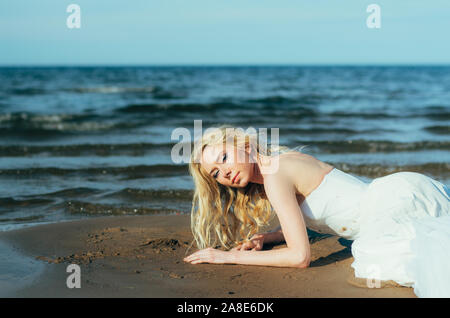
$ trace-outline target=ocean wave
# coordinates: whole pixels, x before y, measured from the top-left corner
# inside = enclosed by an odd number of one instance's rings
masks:
[[[422,116],[437,121],[450,120],[450,105],[429,105],[419,112],[418,114],[416,113],[417,116]]]
[[[401,117],[397,115],[380,112],[371,112],[373,113],[367,112],[351,112],[335,111],[337,112],[332,112],[327,114],[328,116],[333,117],[352,118],[354,117],[368,119],[383,119],[396,118]]]
[[[370,178],[375,178],[398,172],[406,171],[415,172],[426,174],[436,178],[444,179],[448,179],[450,176],[450,163],[429,163],[414,165],[392,165],[370,164],[362,164],[332,163],[332,165],[341,170],[345,172],[352,173],[356,175],[362,176]]]
[[[329,112],[320,110],[307,104],[303,105],[292,100],[288,99],[278,102],[262,102],[258,102],[259,98],[254,100],[240,100],[204,103],[153,103],[131,104],[115,109],[117,113],[143,114],[159,112],[157,113],[172,115],[178,113],[197,113],[201,115],[210,116],[225,113],[230,117],[240,117],[244,114],[254,114],[254,120],[264,120],[276,118],[296,119],[313,117],[333,120],[351,118],[359,118],[365,120],[381,120],[413,118],[425,118],[436,121],[448,120],[450,114],[447,109],[435,108],[427,108],[416,111],[406,112],[401,114],[389,112],[375,111],[337,111]]]
[[[90,115],[74,114],[38,114],[23,112],[17,112],[13,113],[8,113],[0,114],[0,124],[13,123],[60,123],[66,121],[77,121],[89,119],[91,117]]]
[[[28,222],[37,220],[42,219],[46,216],[42,215],[32,215],[30,216],[23,217],[7,218],[0,218],[0,223],[13,222]]]
[[[158,165],[142,165],[122,167],[109,167],[93,168],[71,169],[65,169],[53,167],[43,168],[13,169],[6,169],[0,170],[0,178],[12,177],[16,178],[23,178],[53,176],[67,177],[74,176],[98,177],[103,176],[110,176],[119,177],[118,182],[122,180],[130,180],[151,177],[164,177],[185,176],[189,175],[188,165],[160,164]],[[347,171],[355,173],[364,176],[370,176],[386,174],[398,171],[414,171],[431,174],[435,176],[448,178],[450,173],[450,163],[444,162],[434,162],[421,164],[399,165],[373,164],[360,164],[360,165],[341,163],[336,163],[328,162],[331,164],[342,168]]]
[[[442,135],[446,135],[450,134],[450,125],[446,125],[448,126],[430,126],[423,128],[427,131],[434,134]]]
[[[40,214],[44,211],[48,212],[63,211],[73,214],[100,214],[104,215],[109,214],[113,215],[132,214],[149,214],[179,212],[182,210],[189,211],[193,195],[193,191],[180,189],[155,190],[151,189],[127,188],[105,194],[105,190],[81,187],[79,188],[71,188],[49,193],[37,194],[26,196],[21,198],[7,197],[0,198],[0,215],[10,213],[12,209],[23,212],[28,210],[39,211],[34,208],[39,208]],[[13,215],[9,218],[0,219],[0,222],[14,221],[23,222],[42,218],[46,215],[35,215],[22,217]],[[135,206],[137,202],[145,204],[142,206]],[[92,202],[93,199],[108,202]],[[93,193],[97,196],[89,198]]]
[[[158,164],[160,165],[141,165],[121,167],[97,167],[77,169],[67,169],[54,167],[19,169],[6,169],[0,170],[0,178],[3,177],[25,178],[43,176],[50,176],[50,175],[67,177],[72,176],[86,176],[90,177],[97,176],[121,176],[122,180],[126,180],[153,177],[166,177],[184,175],[188,175],[188,169],[187,165]]]
[[[19,136],[26,139],[49,138],[82,133],[93,133],[109,131],[132,128],[139,126],[139,122],[119,121],[112,121],[94,114],[51,114],[51,115],[22,112],[12,113],[0,114],[0,134],[2,137]]]
[[[24,156],[26,157],[36,155],[44,154],[47,156],[56,156],[61,157],[68,156],[72,157],[91,156],[93,155],[98,156],[137,155],[143,155],[147,152],[152,151],[163,151],[170,152],[175,143],[130,143],[128,144],[86,144],[64,145],[36,145],[25,145],[21,146],[17,145],[10,145],[0,146],[0,156],[7,157],[19,157]]]
[[[41,88],[27,87],[29,88],[17,88],[7,89],[6,92],[9,95],[28,96],[40,95],[49,93],[48,90]]]
[[[91,195],[96,194],[100,192],[100,190],[92,188],[84,187],[78,187],[74,188],[69,188],[49,193],[45,193],[40,195],[42,197],[49,197],[66,198],[81,197],[85,197]]]
[[[384,140],[364,140],[361,139],[357,140],[329,141],[318,140],[320,141],[309,141],[299,140],[294,143],[298,145],[306,145],[310,148],[315,148],[318,152],[335,154],[342,153],[359,153],[404,152],[430,150],[450,150],[450,141],[428,141],[406,142],[396,142]]]
[[[158,200],[181,201],[191,201],[193,196],[193,190],[173,189],[162,190],[144,189],[140,189],[126,188],[104,196],[106,198],[111,198],[109,197],[125,199],[133,201],[134,200],[144,200],[149,201]]]
[[[64,145],[0,145],[0,156],[5,157],[26,157],[44,154],[48,157],[70,157],[97,156],[101,157],[130,155],[137,156],[142,156],[155,151],[169,153],[176,143],[131,143],[127,144],[86,144]],[[322,153],[361,153],[398,152],[432,150],[450,150],[450,141],[428,141],[406,142],[398,142],[383,140],[365,140],[361,139],[353,140],[317,140],[309,141],[298,139],[291,142],[285,146],[294,147],[300,145],[307,145],[309,149],[313,148],[316,151]]]
[[[151,86],[131,87],[115,85],[105,86],[79,87],[56,89],[49,89],[36,87],[16,88],[11,88],[4,91],[5,95],[27,96],[31,96],[49,94],[54,94],[59,92],[63,92],[83,94],[148,94],[155,99],[178,99],[187,97],[187,93],[183,91],[178,91],[168,90],[158,86]]]
[[[432,107],[426,107],[419,109],[409,110],[401,113],[383,112],[374,111],[372,112],[363,111],[359,112],[353,111],[336,111],[327,113],[323,113],[320,115],[325,115],[330,117],[343,118],[358,118],[374,120],[394,119],[415,118],[426,118],[432,120],[438,121],[449,120],[450,116],[449,107],[441,106],[434,106]]]
[[[152,93],[163,90],[162,88],[157,86],[137,87],[110,86],[95,86],[93,87],[80,87],[70,88],[66,89],[66,91],[78,93],[94,93],[107,94],[128,93]]]
[[[70,214],[91,215],[115,215],[113,216],[122,215],[147,215],[160,214],[185,213],[185,212],[175,209],[160,207],[156,208],[143,206],[121,206],[87,202],[79,201],[67,201],[59,206],[65,210],[65,212]]]
[[[149,94],[152,98],[157,99],[179,99],[187,97],[187,93],[183,91],[179,91],[167,90],[159,86],[130,87],[122,86],[99,86],[95,87],[81,87],[65,89],[65,91],[83,94],[145,94]]]
[[[208,113],[215,112],[220,110],[232,108],[239,109],[242,105],[231,103],[217,102],[219,103],[207,103],[203,104],[197,103],[154,103],[136,104],[132,104],[116,109],[117,112],[126,113],[154,113],[155,111],[174,112],[197,112]]]
[[[349,128],[333,127],[323,127],[301,128],[297,128],[293,127],[289,128],[285,128],[281,127],[279,130],[280,135],[286,136],[287,135],[306,135],[329,134],[333,134],[354,135],[358,134],[369,133],[374,134],[382,132],[395,132],[395,130],[389,129],[370,129],[358,130]]]
[[[50,199],[38,198],[33,198],[19,199],[11,197],[2,197],[4,198],[0,198],[0,210],[6,209],[17,208],[31,208],[39,206],[43,206],[54,202],[54,201]]]
[[[275,96],[271,96],[253,99],[243,100],[248,103],[267,105],[269,106],[276,105],[316,105],[322,101],[324,97],[320,95],[316,94],[307,94],[302,96],[294,97],[285,97],[277,95]]]

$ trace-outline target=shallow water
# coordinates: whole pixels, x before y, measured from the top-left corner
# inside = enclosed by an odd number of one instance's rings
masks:
[[[0,297],[7,297],[12,295],[12,293],[32,283],[36,279],[37,279],[44,270],[45,264],[20,253],[11,246],[7,244],[0,242]]]
[[[7,230],[17,226],[105,215],[168,213],[189,213],[193,185],[185,165],[171,162],[170,151],[175,142],[171,138],[172,129],[183,126],[193,132],[193,120],[202,119],[204,129],[212,125],[227,123],[244,128],[280,128],[280,143],[291,147],[309,145],[303,151],[367,180],[401,170],[421,172],[448,184],[450,179],[450,67],[334,67],[249,67],[102,67],[0,68],[0,230]]]

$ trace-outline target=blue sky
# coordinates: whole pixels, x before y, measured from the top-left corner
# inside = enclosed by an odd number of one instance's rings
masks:
[[[356,0],[196,0],[68,0],[0,0],[0,65],[133,65],[210,64],[450,64],[450,0],[417,1],[413,0],[366,1]],[[71,2],[81,6],[81,29],[67,29],[66,24],[66,8]],[[370,29],[365,25],[368,14],[365,9],[371,2],[381,6],[381,29]]]

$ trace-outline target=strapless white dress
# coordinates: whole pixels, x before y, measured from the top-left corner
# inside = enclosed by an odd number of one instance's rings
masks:
[[[370,279],[373,283],[377,280],[392,280],[403,286],[413,287],[416,295],[420,297],[450,297],[450,193],[447,186],[422,174],[411,172],[399,172],[365,182],[334,167],[324,178],[319,186],[302,202],[301,207],[307,227],[317,232],[337,235],[353,241],[352,250],[354,261],[351,265],[354,269],[356,277]]]

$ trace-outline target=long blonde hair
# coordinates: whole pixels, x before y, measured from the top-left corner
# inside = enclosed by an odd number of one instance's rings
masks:
[[[198,248],[217,247],[217,244],[226,249],[230,248],[255,234],[273,218],[274,212],[270,203],[265,194],[264,185],[250,182],[243,188],[236,188],[225,186],[219,183],[201,167],[200,162],[204,148],[209,145],[224,145],[230,141],[229,129],[231,129],[233,137],[232,144],[239,149],[246,148],[252,150],[258,159],[261,155],[274,155],[291,150],[289,148],[276,145],[265,146],[265,144],[258,143],[258,135],[247,132],[228,125],[223,125],[205,132],[199,140],[195,141],[189,165],[189,171],[193,178],[195,188],[192,205],[191,216],[191,229]]]

